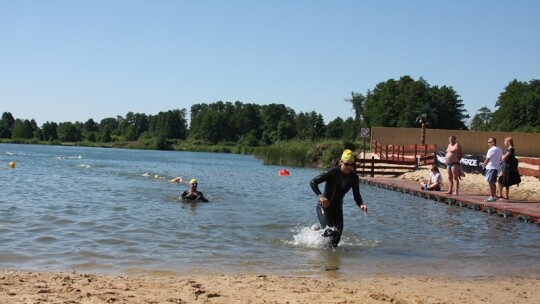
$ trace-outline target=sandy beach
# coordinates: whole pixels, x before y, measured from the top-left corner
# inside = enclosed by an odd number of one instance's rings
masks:
[[[402,277],[380,276],[368,278],[347,280],[326,278],[287,277],[259,274],[197,276],[193,275],[163,276],[109,276],[90,274],[21,272],[1,271],[0,276],[0,302],[5,303],[404,303],[534,303],[540,296],[540,280],[535,278],[519,277],[506,278],[478,277],[463,279],[451,279],[427,277]]]
[[[0,275],[0,303],[311,303],[488,303],[535,303],[540,297],[540,276],[536,274],[527,274],[517,277],[478,277],[456,278],[429,276],[412,276],[408,277],[385,274],[364,278],[333,278],[324,273],[319,277],[293,277],[264,274],[224,274],[199,275],[195,273],[183,274],[117,275],[103,275],[74,272],[57,272],[53,273],[1,270]],[[524,177],[520,187],[511,187],[510,197],[533,201],[539,201],[538,189],[539,182],[536,178]],[[461,190],[487,194],[488,186],[481,175],[469,174],[461,180]],[[428,166],[417,171],[404,174],[400,178],[417,181],[428,176]],[[447,184],[446,172],[442,170],[446,188]]]

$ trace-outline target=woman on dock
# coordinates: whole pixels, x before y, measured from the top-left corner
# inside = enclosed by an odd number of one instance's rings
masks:
[[[500,169],[500,174],[498,180],[499,195],[498,198],[509,199],[509,187],[513,185],[519,185],[521,182],[521,178],[518,169],[518,162],[515,156],[515,150],[513,140],[510,136],[504,139],[504,144],[507,148],[503,156],[502,157],[502,161]],[[505,195],[503,197],[503,187],[505,191]]]

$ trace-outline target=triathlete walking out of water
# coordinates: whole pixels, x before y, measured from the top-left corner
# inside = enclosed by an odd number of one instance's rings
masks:
[[[331,238],[330,242],[333,247],[337,246],[340,240],[344,225],[343,220],[343,199],[346,193],[352,188],[355,202],[360,207],[362,211],[367,212],[367,206],[363,204],[363,200],[359,190],[359,179],[357,174],[353,172],[354,158],[352,151],[347,149],[343,153],[341,159],[340,166],[331,169],[326,172],[319,175],[311,180],[310,185],[315,194],[319,195],[319,201],[317,205],[317,213],[322,229],[328,228],[323,235]],[[318,185],[325,182],[324,193],[320,191]]]

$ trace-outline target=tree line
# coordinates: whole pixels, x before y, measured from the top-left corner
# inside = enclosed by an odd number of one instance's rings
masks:
[[[351,117],[344,119],[339,117],[325,124],[322,114],[314,112],[297,112],[283,104],[260,105],[251,103],[218,101],[210,104],[203,103],[191,105],[188,127],[187,109],[177,109],[160,112],[156,115],[129,112],[124,116],[109,117],[97,122],[91,118],[84,122],[46,122],[39,128],[35,120],[15,118],[10,112],[4,112],[0,120],[0,139],[32,139],[41,141],[79,142],[83,141],[107,143],[121,141],[154,141],[154,149],[168,149],[171,141],[180,140],[200,141],[212,144],[225,143],[256,147],[269,145],[284,140],[314,140],[329,139],[351,141],[357,140],[360,127],[418,127],[420,120],[427,121],[429,128],[467,130],[466,121],[469,117],[459,96],[451,86],[432,86],[423,79],[415,80],[408,76],[404,76],[397,80],[392,79],[379,83],[365,94],[351,92],[351,98],[344,100],[352,105]],[[540,80],[533,80],[528,83],[513,80],[501,93],[495,105],[498,109],[494,112],[483,106],[471,121],[470,130],[540,132]]]

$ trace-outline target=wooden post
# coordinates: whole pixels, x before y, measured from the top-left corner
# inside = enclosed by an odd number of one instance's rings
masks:
[[[373,179],[374,175],[374,156],[372,156],[371,167],[371,173],[370,175]]]
[[[425,145],[425,135],[426,127],[427,123],[423,120],[422,119],[421,128],[421,145]]]

